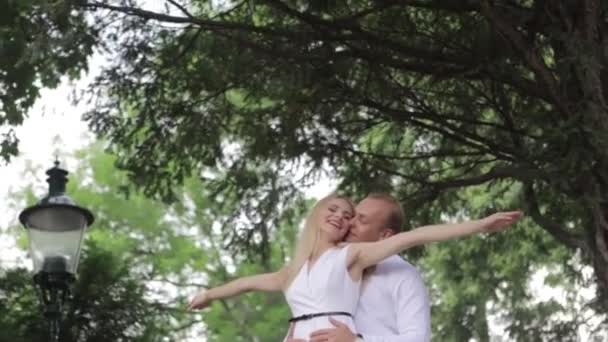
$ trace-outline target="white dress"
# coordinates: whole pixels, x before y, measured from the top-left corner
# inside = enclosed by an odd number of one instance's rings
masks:
[[[332,248],[324,252],[310,268],[307,260],[290,286],[285,292],[285,298],[291,309],[293,317],[310,314],[329,312],[347,312],[352,316],[336,315],[331,317],[348,325],[352,332],[357,333],[352,318],[356,310],[360,294],[360,281],[352,281],[347,269],[347,256],[348,246]],[[310,333],[316,330],[335,327],[329,321],[329,316],[322,316],[295,322],[292,338],[298,338],[308,340]]]

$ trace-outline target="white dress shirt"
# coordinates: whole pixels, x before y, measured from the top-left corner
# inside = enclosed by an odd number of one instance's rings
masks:
[[[365,277],[360,298],[355,316],[355,322],[358,332],[362,334],[364,342],[429,342],[431,333],[430,324],[430,306],[428,294],[422,278],[416,268],[398,256],[391,256],[378,264],[372,274]]]

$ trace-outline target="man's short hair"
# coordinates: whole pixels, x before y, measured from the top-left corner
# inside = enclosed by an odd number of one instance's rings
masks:
[[[393,196],[387,193],[375,192],[367,195],[366,199],[367,198],[381,200],[385,202],[390,205],[390,208],[386,223],[387,228],[392,229],[396,233],[400,232],[404,229],[405,217],[404,211],[399,201]]]

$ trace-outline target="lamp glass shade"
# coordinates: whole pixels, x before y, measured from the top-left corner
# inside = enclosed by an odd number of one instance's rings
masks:
[[[87,219],[80,208],[68,206],[55,206],[51,205],[37,208],[28,213],[24,223],[28,231],[30,251],[34,266],[34,272],[44,271],[49,272],[63,272],[76,273],[81,246],[87,224]]]

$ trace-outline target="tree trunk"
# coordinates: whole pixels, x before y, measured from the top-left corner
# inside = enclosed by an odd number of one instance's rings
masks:
[[[605,307],[602,303],[608,303],[608,250],[607,246],[608,228],[608,210],[599,203],[593,207],[593,229],[588,237],[589,245],[589,254],[592,259],[592,263],[597,282],[598,304]]]
[[[479,342],[490,342],[490,338],[487,317],[486,303],[484,299],[483,301],[478,302],[476,310],[475,328],[474,332]],[[482,298],[486,298],[484,295]]]

